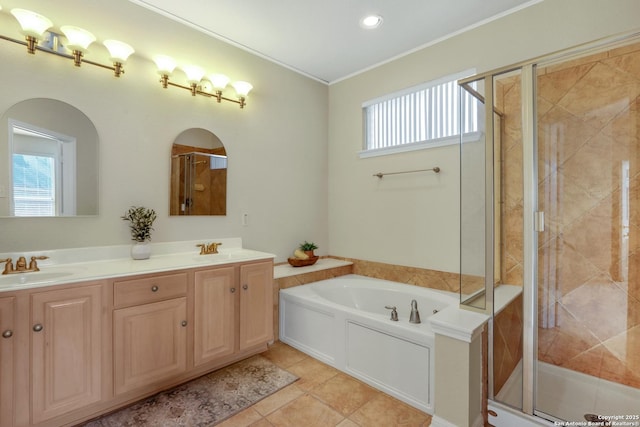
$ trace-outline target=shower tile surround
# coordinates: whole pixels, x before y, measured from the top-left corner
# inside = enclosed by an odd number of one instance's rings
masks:
[[[545,232],[539,234],[539,290],[538,358],[542,361],[640,389],[640,69],[640,43],[630,45],[537,70],[537,95],[540,209],[545,212]],[[505,113],[501,138],[503,244],[501,260],[502,283],[522,285],[523,253],[522,230],[522,159],[520,98],[520,82],[517,76],[496,80],[497,107]],[[521,330],[521,302],[519,298],[495,320],[497,340],[494,349],[494,380],[497,393],[521,357],[521,335],[513,332],[515,325]],[[629,164],[628,198],[624,197],[622,166],[624,160]],[[623,198],[628,204],[628,226],[623,221]],[[557,197],[542,197],[546,190],[555,188]]]

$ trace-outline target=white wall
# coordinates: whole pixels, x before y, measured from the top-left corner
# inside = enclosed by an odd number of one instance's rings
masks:
[[[329,91],[329,252],[334,255],[455,272],[459,271],[459,155],[457,146],[453,146],[375,158],[359,159],[356,154],[362,147],[361,103],[385,94],[471,68],[480,73],[616,34],[639,29],[640,3],[636,0],[546,0],[537,4],[361,74],[331,85]],[[385,177],[382,182],[370,175],[379,171],[386,172],[427,168],[438,166],[443,170],[438,176],[428,173]]]
[[[52,5],[34,0],[20,0],[21,7],[38,11],[53,20],[56,26],[67,23],[56,21],[54,8],[68,8],[87,17],[86,28],[92,29],[91,20],[116,30],[106,36],[94,30],[99,39],[120,38],[139,48],[135,41],[117,34],[117,26],[127,26],[127,19],[139,19],[148,29],[148,36],[140,44],[158,46],[156,51],[138,52],[127,62],[125,75],[117,80],[110,71],[84,64],[79,70],[68,60],[43,53],[28,55],[24,46],[0,40],[0,92],[0,115],[12,105],[27,98],[42,97],[59,99],[83,111],[95,124],[99,136],[100,171],[100,214],[96,217],[70,218],[0,218],[0,253],[130,243],[128,225],[119,218],[130,205],[144,205],[158,211],[152,242],[219,237],[242,237],[245,247],[276,253],[283,262],[303,240],[316,241],[323,255],[328,251],[327,213],[327,86],[153,14],[126,1],[92,3],[92,7],[112,8],[101,13],[85,6],[82,0],[62,0]],[[229,157],[227,217],[169,217],[170,152],[173,139],[184,130],[193,127],[208,129],[222,139]],[[228,73],[233,79],[246,80],[255,85],[244,110],[231,103],[218,104],[203,97],[191,97],[188,92],[175,88],[162,89],[153,62],[145,57],[163,52],[164,46],[178,45],[192,61],[208,70]],[[4,1],[0,21],[1,33],[19,38],[17,21],[8,13],[8,3]],[[104,48],[95,44],[86,58],[101,61]],[[242,212],[249,213],[249,226],[241,226]],[[121,13],[123,22],[109,18]]]

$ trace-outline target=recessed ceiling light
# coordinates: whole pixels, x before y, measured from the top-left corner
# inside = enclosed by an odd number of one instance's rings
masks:
[[[371,29],[379,27],[382,24],[383,20],[382,16],[378,15],[371,15],[364,17],[360,22],[361,26],[364,28]]]

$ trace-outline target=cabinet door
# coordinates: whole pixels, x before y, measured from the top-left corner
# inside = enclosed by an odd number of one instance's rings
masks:
[[[194,313],[194,365],[198,366],[209,362],[217,358],[233,354],[235,350],[236,322],[236,304],[238,292],[235,270],[233,266],[195,272]]]
[[[164,380],[183,373],[186,369],[186,341],[187,335],[186,298],[182,297],[154,303],[114,310],[114,369],[115,393],[119,394]]]
[[[273,315],[274,311],[273,304],[273,263],[270,261],[251,264],[241,266],[240,273],[240,350],[264,343],[273,339]]]
[[[14,355],[15,305],[15,297],[0,298],[0,404],[0,425],[9,427],[13,426],[14,366],[13,353]]]
[[[102,376],[103,330],[103,284],[90,285],[42,292],[36,292],[31,295],[31,342],[32,348],[31,363],[32,422],[37,423],[101,400]]]

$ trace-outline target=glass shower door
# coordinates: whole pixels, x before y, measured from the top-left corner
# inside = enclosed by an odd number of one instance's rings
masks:
[[[615,415],[637,417],[640,412],[640,44],[634,44],[554,64],[536,66],[538,209],[544,212],[544,230],[538,233],[537,301],[538,305],[535,411],[544,418],[572,421],[598,421],[598,416]]]

